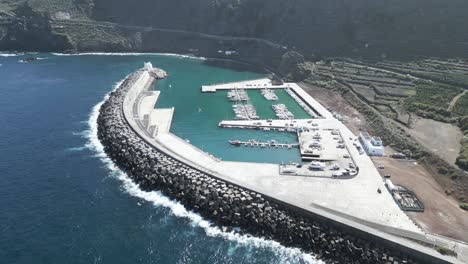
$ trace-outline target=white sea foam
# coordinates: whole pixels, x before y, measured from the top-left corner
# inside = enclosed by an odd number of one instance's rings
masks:
[[[280,263],[288,263],[301,261],[307,263],[319,264],[324,262],[318,260],[312,255],[304,253],[300,249],[285,247],[274,241],[233,232],[223,232],[222,229],[214,225],[197,214],[186,209],[183,205],[176,201],[172,200],[165,196],[161,192],[155,191],[144,191],[123,172],[119,169],[105,153],[104,148],[98,138],[97,120],[100,108],[109,95],[108,93],[101,102],[94,106],[91,113],[88,121],[89,129],[87,132],[88,140],[87,147],[95,152],[97,157],[103,162],[110,171],[112,175],[122,182],[122,186],[127,193],[133,196],[147,201],[151,203],[155,206],[161,206],[167,208],[174,216],[190,220],[192,225],[203,229],[208,237],[220,237],[227,240],[236,242],[240,245],[269,249],[273,251],[276,256],[280,259]],[[123,80],[115,85],[114,89],[120,86]]]
[[[4,53],[0,53],[0,57],[11,57],[20,56],[18,54]]]
[[[204,57],[199,57],[191,55],[186,55],[170,53],[137,53],[133,52],[125,53],[117,53],[97,52],[84,52],[82,53],[71,54],[57,53],[52,53],[53,55],[58,56],[83,56],[87,55],[102,56],[167,56],[183,58],[197,59],[202,60],[206,60],[206,58]]]
[[[73,152],[77,152],[82,151],[88,149],[88,147],[86,146],[82,146],[78,147],[74,147],[66,149],[66,151]]]
[[[81,137],[85,138],[89,138],[89,134],[91,133],[91,130],[83,130],[85,131],[76,132],[72,132],[72,135]],[[86,123],[88,123],[87,121]]]

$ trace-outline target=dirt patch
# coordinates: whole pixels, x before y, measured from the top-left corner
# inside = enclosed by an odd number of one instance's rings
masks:
[[[394,184],[401,185],[415,192],[424,205],[425,209],[424,213],[408,212],[409,217],[425,231],[441,235],[468,242],[468,212],[462,210],[456,201],[445,194],[443,188],[437,183],[429,172],[421,165],[413,161],[405,161],[397,160],[385,157],[372,157],[376,166],[384,165],[385,169],[380,171],[381,175],[390,175],[391,179]]]
[[[456,201],[445,194],[444,190],[435,180],[433,176],[425,167],[414,162],[397,160],[386,157],[374,157],[373,160],[376,166],[384,165],[386,169],[380,170],[381,176],[390,175],[393,182],[414,191],[425,207],[425,211],[421,213],[408,212],[409,217],[425,231],[461,240],[468,241],[468,212],[462,210]],[[456,138],[460,130],[452,125],[425,119],[418,119],[414,128],[408,130],[418,141],[434,151],[439,151],[440,155],[451,158],[453,163],[458,152],[460,138]],[[353,107],[337,92],[309,84],[301,83],[300,86],[326,108],[342,116],[347,126],[357,135],[362,128],[368,129],[365,117]],[[387,146],[384,150],[388,156],[396,151]]]
[[[460,142],[463,137],[463,135],[459,128],[453,125],[428,119],[418,118],[415,119],[411,129],[406,128],[407,133],[414,137],[419,143],[437,155],[451,164],[455,164],[456,159],[459,154],[461,145]]]
[[[365,117],[360,113],[353,107],[337,92],[328,89],[305,83],[299,83],[300,87],[302,88],[310,95],[326,108],[333,112],[338,114],[342,117],[343,121],[350,130],[356,135],[358,135],[361,129],[365,127],[366,125]]]

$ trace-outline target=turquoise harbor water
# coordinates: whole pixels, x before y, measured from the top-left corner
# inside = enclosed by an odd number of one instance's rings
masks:
[[[167,70],[172,75],[158,86],[163,92],[157,107],[176,106],[173,132],[220,156],[237,160],[251,158],[263,161],[270,161],[284,154],[294,160],[294,151],[256,153],[251,148],[247,158],[239,149],[223,150],[230,138],[261,138],[260,132],[217,131],[218,119],[233,116],[224,94],[200,95],[200,83],[214,83],[262,77],[255,73],[208,67],[198,60],[164,56],[59,56],[48,54],[37,54],[44,59],[31,63],[19,63],[22,56],[0,57],[0,216],[0,263],[222,263],[316,263],[311,255],[305,255],[297,250],[282,247],[271,241],[225,233],[157,192],[143,192],[110,164],[95,136],[96,107],[117,82],[148,61]],[[294,135],[277,133],[270,136],[285,140],[294,140]],[[219,107],[219,111],[207,111],[212,106]],[[169,100],[175,96],[182,96],[175,101]],[[217,96],[220,100],[210,100]]]
[[[230,70],[203,66],[199,60],[191,60],[181,64],[174,65],[155,60],[153,65],[161,67],[169,72],[169,77],[157,83],[155,89],[162,91],[155,108],[175,107],[175,113],[171,128],[172,132],[182,138],[186,139],[199,148],[224,160],[279,163],[283,162],[300,161],[299,149],[251,148],[231,146],[227,141],[235,139],[244,140],[255,139],[263,142],[274,139],[278,142],[287,143],[297,142],[297,137],[294,133],[282,132],[270,132],[241,129],[218,128],[218,123],[223,120],[230,120],[235,118],[232,108],[233,103],[227,99],[227,91],[219,91],[215,93],[201,93],[201,85],[241,80],[261,78],[265,75],[246,72],[237,72]],[[260,118],[264,119],[275,118],[275,114],[272,108],[272,104],[284,103],[297,118],[309,118],[309,116],[284,89],[276,91],[279,101],[269,101],[265,99],[259,90],[249,90],[247,92]]]

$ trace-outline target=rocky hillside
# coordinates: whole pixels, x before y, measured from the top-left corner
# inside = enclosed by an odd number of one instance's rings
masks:
[[[127,26],[138,26],[193,31],[225,36],[248,37],[267,39],[291,49],[295,49],[309,58],[317,56],[379,56],[402,57],[423,55],[436,56],[468,56],[468,25],[465,19],[465,12],[468,8],[468,2],[464,0],[386,0],[382,1],[368,0],[186,0],[141,0],[137,2],[130,0],[0,0],[0,11],[10,10],[26,2],[35,11],[46,12],[53,18],[64,20],[68,19],[113,22]],[[98,47],[96,49],[116,48],[138,50],[138,45],[134,45],[135,39],[124,34],[122,43]],[[81,43],[88,48],[95,43]]]
[[[467,55],[468,35],[468,26],[465,13],[468,8],[468,2],[464,0],[385,0],[381,1],[369,0],[194,0],[140,0],[137,4],[129,0],[94,0],[93,18],[125,24],[181,29],[223,35],[255,37],[269,39],[290,47],[295,47],[307,55],[317,54],[327,56],[378,55],[397,56],[428,55],[432,56]]]

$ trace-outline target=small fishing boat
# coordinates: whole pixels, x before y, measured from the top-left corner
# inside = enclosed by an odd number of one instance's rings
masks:
[[[239,140],[231,140],[228,142],[232,145],[236,146],[240,146],[241,145],[241,141]]]

